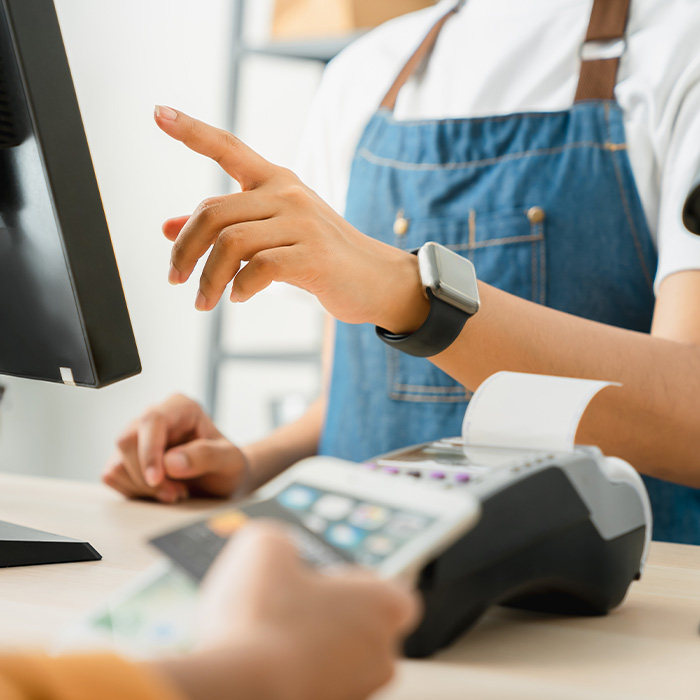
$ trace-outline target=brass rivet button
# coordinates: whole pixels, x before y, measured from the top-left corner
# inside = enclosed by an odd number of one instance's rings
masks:
[[[400,210],[397,214],[393,227],[394,234],[398,236],[402,236],[406,234],[409,228],[410,221],[404,217],[404,210]]]
[[[537,206],[532,206],[527,212],[527,217],[531,224],[537,224],[542,222],[546,219],[545,211],[541,207]]]

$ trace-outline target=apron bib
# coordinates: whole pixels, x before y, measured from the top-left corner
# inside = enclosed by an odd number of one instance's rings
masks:
[[[386,243],[409,250],[434,240],[473,261],[479,280],[532,302],[607,324],[649,333],[654,306],[653,281],[657,259],[628,157],[622,113],[613,96],[619,58],[583,62],[576,98],[571,108],[560,112],[518,114],[486,118],[397,121],[392,114],[399,90],[430,53],[444,23],[461,8],[461,2],[436,25],[406,65],[362,135],[352,165],[345,218],[360,231]],[[359,461],[408,445],[460,434],[462,421],[471,393],[426,359],[409,356],[380,342],[372,326],[337,323],[329,407],[318,453]],[[654,510],[656,539],[700,543],[700,499],[698,491],[645,477]],[[629,0],[596,0],[586,41],[624,37]]]

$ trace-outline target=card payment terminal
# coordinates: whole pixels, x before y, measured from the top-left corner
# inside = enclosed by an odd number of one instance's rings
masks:
[[[622,601],[632,581],[641,576],[650,539],[652,510],[639,474],[623,460],[604,457],[597,448],[577,447],[573,452],[553,453],[483,448],[466,453],[459,438],[402,449],[362,465],[320,456],[303,461],[259,490],[254,501],[227,507],[187,527],[158,538],[152,542],[197,579],[201,579],[228,537],[249,518],[270,517],[286,522],[303,556],[314,565],[328,570],[351,562],[371,568],[383,577],[411,579],[423,597],[425,613],[421,623],[404,644],[408,657],[425,657],[451,643],[478,620],[484,611],[496,604],[541,611],[591,615],[604,614]]]

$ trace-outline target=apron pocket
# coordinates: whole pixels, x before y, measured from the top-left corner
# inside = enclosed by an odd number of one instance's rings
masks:
[[[470,211],[467,219],[438,219],[410,220],[410,213],[406,212],[406,226],[396,229],[404,231],[395,235],[395,245],[409,251],[428,241],[435,241],[470,259],[475,266],[478,279],[510,293],[541,304],[546,302],[545,238],[544,233],[545,211],[537,206],[497,212]],[[468,402],[472,393],[426,359],[413,357],[387,346],[388,394],[391,399],[403,401],[441,403]]]

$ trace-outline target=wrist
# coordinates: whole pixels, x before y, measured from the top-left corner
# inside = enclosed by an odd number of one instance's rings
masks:
[[[241,449],[248,461],[250,476],[250,488],[251,492],[275,477],[296,462],[317,453],[323,422],[325,418],[325,398],[319,397],[310,406],[304,415],[295,421],[283,425],[261,440],[247,445]]]
[[[254,482],[251,459],[244,448],[238,448],[239,450],[242,467],[241,473],[237,485],[231,495],[231,498],[235,500],[245,497],[257,488]]]
[[[417,264],[419,271],[420,285],[429,303],[429,312],[417,328],[407,320],[404,326],[412,330],[396,332],[385,326],[376,326],[377,336],[393,348],[417,357],[431,357],[439,354],[451,346],[460,335],[465,324],[479,309],[478,283],[473,262],[440,244],[430,240],[417,250]],[[408,301],[413,304],[414,312],[421,307],[415,307],[415,298],[409,292]]]
[[[268,473],[267,454],[266,456],[263,443],[261,450],[259,443],[252,443],[240,448],[244,467],[243,475],[238,487],[232,497],[233,499],[243,498],[249,495],[272,478]]]
[[[396,259],[391,261],[391,268],[392,274],[385,277],[387,281],[376,316],[371,323],[396,334],[409,334],[421,327],[428,315],[430,308],[430,303],[427,297],[421,280],[417,257],[411,253],[397,250]]]
[[[252,443],[241,449],[246,465],[245,489],[236,495],[247,495],[253,492],[281,473],[295,461],[294,455],[290,455],[289,450],[279,449],[273,434],[258,442]]]

